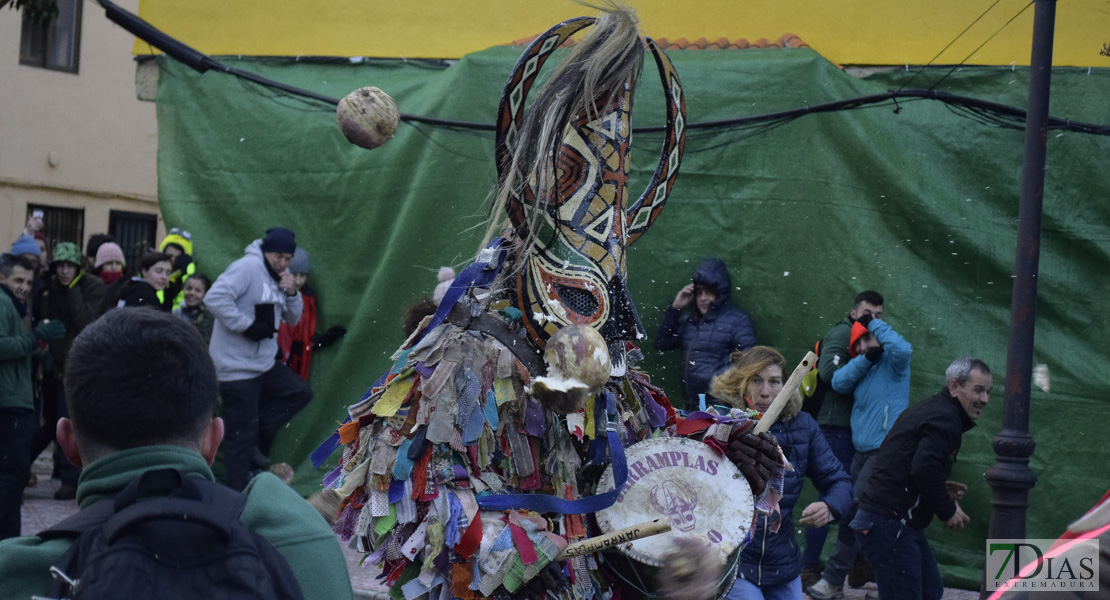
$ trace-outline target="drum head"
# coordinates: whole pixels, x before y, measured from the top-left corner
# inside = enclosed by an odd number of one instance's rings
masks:
[[[676,537],[691,537],[702,540],[716,550],[713,554],[723,566],[747,538],[754,511],[754,499],[749,483],[732,463],[707,444],[687,438],[671,437],[645,440],[626,448],[628,480],[612,506],[597,513],[598,526],[606,533],[663,517],[670,519],[672,529],[668,532],[619,545],[620,552],[642,563],[658,567]],[[610,464],[599,482],[598,493],[614,489],[612,468]]]

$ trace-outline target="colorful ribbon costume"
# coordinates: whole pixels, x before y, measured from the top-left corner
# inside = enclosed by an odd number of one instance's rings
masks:
[[[511,74],[500,105],[497,126],[497,154],[501,201],[512,227],[504,243],[496,242],[457,280],[435,316],[396,353],[394,368],[348,411],[350,419],[337,432],[344,449],[342,462],[323,482],[345,500],[336,529],[345,540],[354,536],[373,564],[380,564],[394,599],[559,596],[565,598],[608,597],[610,587],[599,577],[596,557],[584,555],[559,564],[551,561],[564,545],[598,533],[586,513],[598,510],[597,481],[607,460],[623,460],[621,448],[652,436],[677,435],[677,416],[663,393],[627,363],[644,331],[626,287],[625,249],[645,232],[662,210],[676,178],[684,142],[684,100],[675,71],[660,47],[637,31],[632,10],[616,9],[598,18],[577,18],[555,26],[531,43]],[[528,392],[531,379],[544,374],[539,355],[553,333],[572,323],[598,329],[607,343],[613,368],[605,390],[568,415],[543,405]],[[654,56],[667,98],[667,128],[658,167],[646,191],[627,207],[631,103],[645,48]],[[574,48],[526,112],[525,99],[544,62],[574,33],[593,24],[596,28]],[[739,422],[708,423],[685,433],[722,445]],[[541,499],[536,512],[516,503],[522,493]]]

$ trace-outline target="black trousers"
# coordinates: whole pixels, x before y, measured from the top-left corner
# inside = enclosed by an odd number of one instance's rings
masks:
[[[0,411],[0,540],[19,536],[21,531],[21,506],[24,489],[27,485],[31,470],[30,444],[37,425],[37,417],[33,410],[6,409]]]
[[[223,443],[225,466],[225,482],[227,486],[240,491],[245,488],[251,477],[251,462],[256,448],[268,456],[275,434],[312,400],[313,392],[309,385],[285,365],[275,363],[274,367],[262,375],[250,379],[224,382],[219,383],[222,405],[221,415],[225,423],[225,437]]]
[[[43,400],[42,405],[43,421],[35,433],[30,448],[31,462],[35,460],[50,443],[55,441],[57,421],[62,417],[69,418],[62,381],[49,374],[43,378],[42,385]],[[53,451],[54,473],[65,485],[76,487],[82,470],[75,466],[66,458],[59,445],[56,443]]]

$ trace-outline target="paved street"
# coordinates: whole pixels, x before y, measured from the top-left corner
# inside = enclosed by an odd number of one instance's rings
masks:
[[[52,498],[59,485],[59,481],[49,479],[52,466],[49,450],[34,463],[33,472],[38,476],[38,485],[26,489],[22,514],[23,520],[23,534],[27,534],[45,529],[76,511],[77,506],[75,501],[59,501]],[[358,563],[362,554],[344,548],[353,587],[357,598],[363,599],[384,600],[388,598],[383,587],[374,580],[379,570],[374,567],[360,567]],[[977,600],[978,593],[963,590],[947,589],[944,596],[944,600]],[[866,592],[875,590],[875,584],[871,583],[863,588],[845,590],[845,600],[864,600]]]

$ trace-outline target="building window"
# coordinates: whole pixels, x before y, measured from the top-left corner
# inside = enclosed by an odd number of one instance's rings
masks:
[[[143,255],[154,247],[157,223],[157,215],[150,214],[111,210],[109,216],[109,231],[123,251],[126,259],[128,273],[137,273],[137,267]]]
[[[81,10],[82,4],[81,0],[56,0],[57,14],[44,16],[35,10],[29,2],[23,9],[22,32],[20,58],[21,64],[61,71],[77,73],[80,41]]]
[[[56,245],[61,242],[74,242],[83,252],[84,226],[84,209],[61,208],[56,206],[36,205],[28,204],[26,217],[29,219],[34,210],[43,210],[43,225],[42,233],[46,236],[47,246],[51,252]]]

